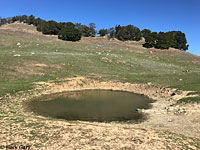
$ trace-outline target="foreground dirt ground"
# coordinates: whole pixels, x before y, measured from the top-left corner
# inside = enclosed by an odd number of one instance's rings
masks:
[[[0,115],[0,140],[1,146],[18,146],[17,148],[23,148],[19,145],[28,146],[23,149],[49,149],[47,150],[56,149],[62,150],[71,149],[83,149],[87,150],[94,149],[118,149],[145,150],[178,149],[200,149],[200,105],[196,104],[176,104],[177,100],[186,96],[188,92],[177,91],[176,89],[172,89],[154,86],[151,83],[147,84],[136,84],[113,82],[100,82],[84,78],[85,77],[75,77],[62,80],[55,83],[48,82],[36,82],[36,89],[25,92],[20,92],[15,95],[8,95],[1,97],[0,106],[2,111]],[[35,115],[34,113],[28,112],[24,106],[24,102],[28,101],[35,96],[40,96],[46,94],[69,91],[80,90],[84,90],[87,89],[101,89],[127,91],[136,93],[143,94],[155,100],[155,101],[152,105],[152,109],[138,111],[145,113],[148,119],[146,121],[139,123],[120,123],[116,122],[106,123],[58,120]]]

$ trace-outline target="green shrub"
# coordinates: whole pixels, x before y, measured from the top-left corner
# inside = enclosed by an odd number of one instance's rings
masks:
[[[180,31],[161,32],[157,33],[158,32],[151,32],[150,30],[146,29],[145,28],[142,32],[142,36],[146,39],[145,40],[146,43],[142,45],[147,48],[151,48],[152,45],[154,48],[161,49],[167,49],[171,47],[174,48],[181,50],[187,50],[189,46],[188,44],[187,46],[187,41],[185,35],[185,34]],[[150,44],[151,46],[149,46]]]
[[[144,45],[143,43],[143,47],[148,48],[152,48],[153,46],[153,45],[149,43],[145,43]]]
[[[58,38],[63,40],[70,41],[79,41],[81,38],[81,33],[78,29],[71,27],[64,27],[66,28],[62,28],[58,34]]]
[[[200,103],[200,97],[185,97],[187,98],[183,98],[178,101],[180,103],[184,102],[187,103]]]
[[[194,91],[196,92],[191,92],[187,94],[187,96],[192,95],[200,95],[200,91]]]
[[[116,31],[116,37],[118,40],[125,41],[130,40],[137,41],[141,40],[141,33],[139,28],[132,26],[134,25],[122,26],[121,28],[120,24],[118,27],[117,25],[115,29]]]
[[[52,20],[47,22],[42,22],[38,25],[37,30],[40,31],[41,30],[43,34],[52,35],[58,35],[59,30],[60,32],[61,27],[60,26],[62,25]]]

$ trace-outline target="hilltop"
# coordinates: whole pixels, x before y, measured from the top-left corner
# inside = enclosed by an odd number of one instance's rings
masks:
[[[1,122],[0,120],[1,131],[0,140],[2,144],[31,144],[33,148],[46,149],[57,149],[66,148],[73,149],[77,148],[100,149],[129,149],[134,147],[138,149],[196,149],[200,148],[199,114],[200,106],[196,103],[178,103],[179,99],[187,97],[189,92],[191,97],[200,97],[199,93],[200,85],[200,57],[190,53],[172,48],[167,50],[163,50],[152,48],[143,48],[144,40],[138,41],[120,41],[116,39],[109,39],[105,37],[84,37],[80,41],[74,42],[59,40],[56,35],[45,35],[37,31],[35,26],[18,23],[2,25],[0,29],[0,107],[2,111],[0,112]],[[146,113],[148,120],[139,124],[113,123],[73,122],[53,119],[37,116],[25,110],[23,103],[36,96],[58,92],[83,89],[107,89],[127,91],[146,95],[155,100],[152,109],[139,111]],[[190,92],[196,92],[193,96]]]
[[[133,25],[121,26],[120,24],[110,28],[106,29],[99,29],[99,31],[96,30],[96,24],[94,23],[89,23],[89,25],[85,25],[80,23],[64,22],[59,22],[52,20],[47,21],[40,18],[37,18],[33,15],[28,16],[26,15],[22,15],[20,16],[15,16],[7,18],[0,18],[0,26],[8,23],[9,24],[17,22],[20,23],[27,23],[28,25],[32,25],[36,26],[37,31],[41,32],[46,35],[58,35],[58,39],[64,40],[67,41],[77,41],[81,40],[82,37],[94,37],[98,34],[103,37],[104,36],[108,36],[108,37],[113,39],[117,39],[121,41],[139,41],[143,39],[144,39],[145,42],[141,45],[146,48],[166,49],[173,48],[186,51],[186,49],[187,51],[189,46],[187,43],[186,35],[182,31],[154,32],[148,29],[145,29],[141,30],[137,27]]]

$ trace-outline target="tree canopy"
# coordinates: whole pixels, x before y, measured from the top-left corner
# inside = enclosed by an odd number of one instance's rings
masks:
[[[189,46],[188,44],[187,46],[187,41],[185,35],[185,34],[180,31],[161,32],[157,33],[158,32],[145,32],[145,30],[143,36],[145,39],[145,44],[142,45],[147,48],[152,48],[152,47],[160,49],[167,49],[171,47],[174,48],[181,50],[187,50]]]
[[[65,26],[60,30],[58,34],[58,38],[63,40],[70,41],[79,41],[81,38],[81,32],[79,30],[74,27],[76,26],[67,25]]]
[[[134,25],[122,26],[119,25],[115,27],[116,32],[115,34],[116,38],[122,41],[125,41],[130,40],[137,41],[141,40],[141,33],[139,28],[132,26]]]
[[[98,33],[100,36],[104,36],[108,34],[108,30],[106,29],[100,29]]]
[[[37,28],[39,32],[40,30],[43,34],[54,35],[58,35],[58,33],[61,29],[61,25],[56,22],[52,20],[47,22],[46,21],[42,22],[39,22],[38,27]]]
[[[27,23],[30,24],[36,25],[35,24],[35,16],[31,15],[27,18]]]

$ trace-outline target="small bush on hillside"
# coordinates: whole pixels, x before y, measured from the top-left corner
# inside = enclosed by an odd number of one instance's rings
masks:
[[[143,43],[143,47],[148,48],[152,48],[154,46],[149,43],[145,43],[144,45]]]
[[[70,41],[79,41],[81,38],[81,33],[78,29],[70,27],[65,27],[63,28],[62,28],[58,34],[58,38],[63,40]]]

